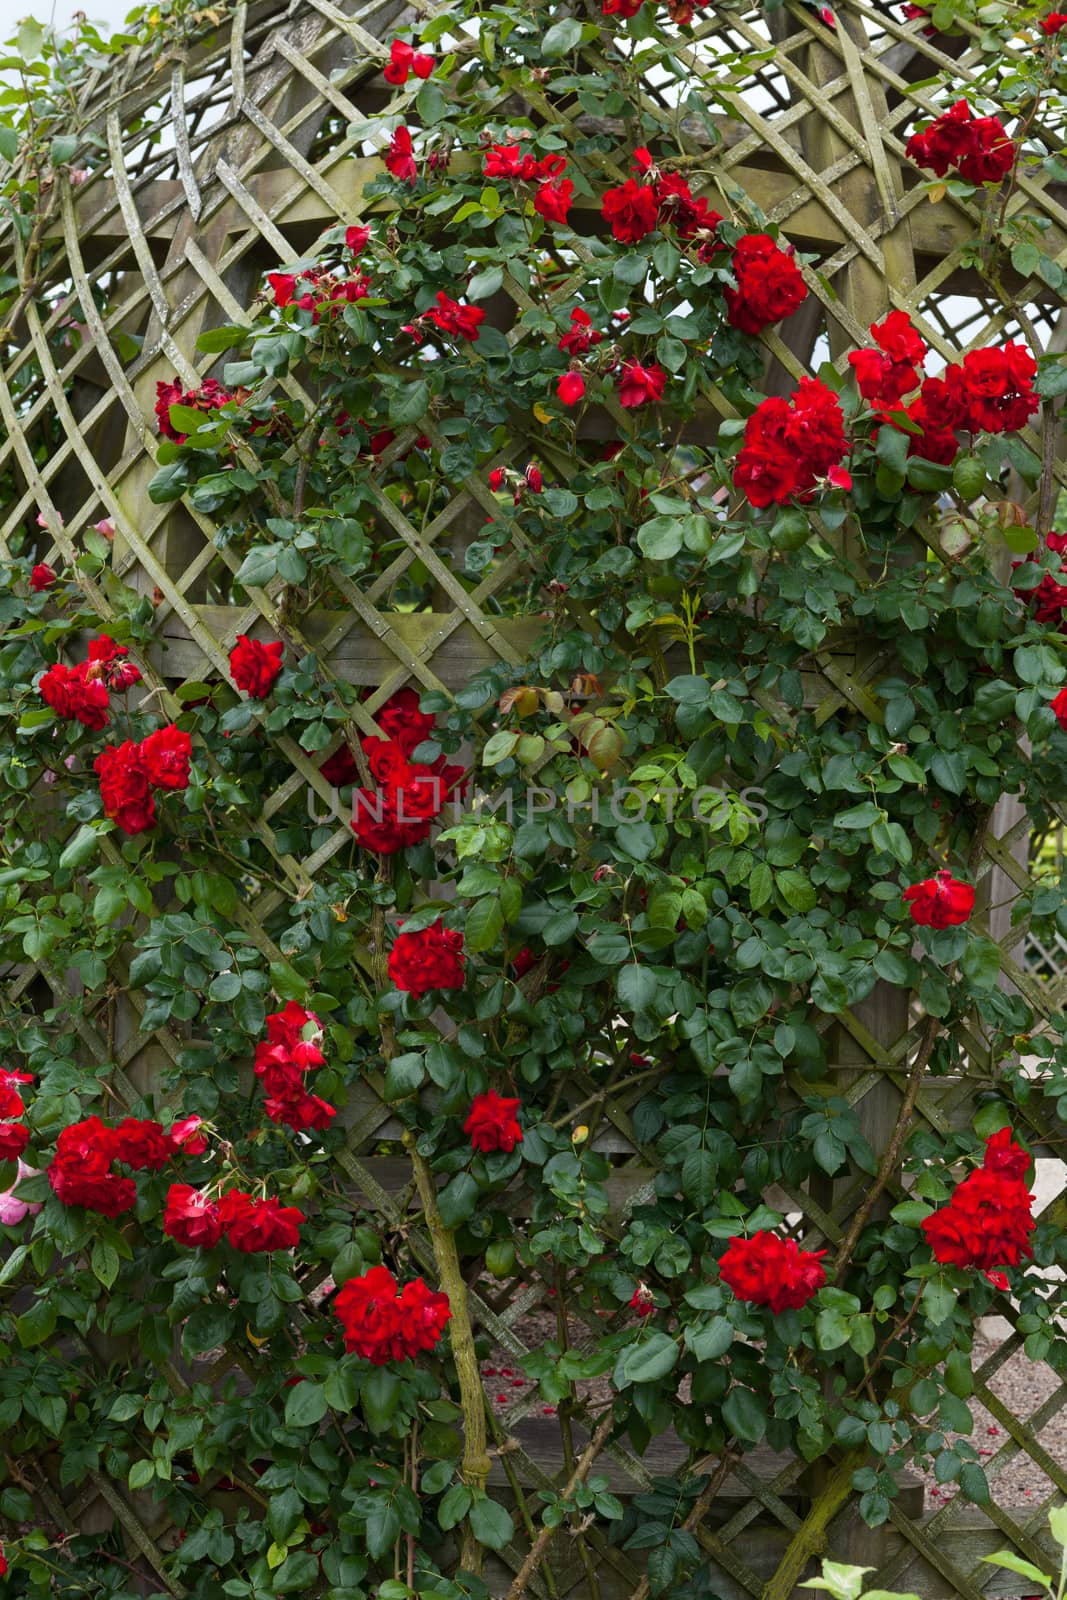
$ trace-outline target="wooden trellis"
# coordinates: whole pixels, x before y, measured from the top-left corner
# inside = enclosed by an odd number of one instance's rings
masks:
[[[108,157],[77,187],[61,174],[31,262],[10,224],[0,234],[1,272],[38,278],[6,330],[0,374],[2,540],[36,538],[39,559],[75,564],[86,529],[105,517],[115,524],[111,571],[157,604],[148,686],[170,696],[183,683],[221,675],[237,634],[277,635],[276,593],[266,588],[235,604],[230,582],[240,563],[204,512],[150,501],[146,487],[156,468],[155,383],[176,376],[193,388],[214,370],[196,338],[221,323],[246,324],[264,273],[301,255],[326,227],[366,217],[365,184],[382,173],[375,119],[398,108],[380,74],[393,28],[435,11],[431,0],[403,12],[395,0],[344,9],[328,0],[252,0],[205,39],[163,62],[133,51],[83,87],[80,130],[104,142]],[[704,9],[675,51],[713,115],[683,122],[680,141],[710,173],[709,201],[751,225],[768,219],[813,257],[804,311],[767,339],[769,393],[864,342],[869,322],[902,308],[944,359],[1013,334],[1011,315],[963,263],[981,219],[970,204],[948,196],[934,206],[902,147],[914,121],[937,110],[927,80],[944,67],[963,88],[982,63],[966,35],[948,41],[863,0],[844,0],[833,31],[797,3],[764,17],[750,6]],[[888,1530],[873,1536],[857,1521],[843,1468],[829,1468],[814,1519],[810,1465],[757,1455],[735,1470],[698,1530],[715,1594],[757,1597],[777,1569],[774,1600],[783,1600],[817,1548],[878,1567],[871,1584],[935,1595],[1019,1594],[1018,1580],[998,1577],[978,1557],[1005,1542],[1041,1566],[1046,1505],[1067,1492],[1067,1465],[1042,1449],[1039,1430],[1067,1404],[1063,1382],[1031,1419],[1014,1418],[995,1394],[996,1373],[1024,1341],[1014,1330],[978,1372],[977,1396],[1005,1430],[989,1465],[995,1501],[986,1515],[952,1502],[931,1511],[917,1483],[894,1505]],[[494,503],[483,472],[451,484],[448,508],[421,530],[376,485],[377,509],[405,547],[390,567],[362,584],[333,573],[347,610],[285,619],[286,636],[340,678],[374,689],[357,713],[369,731],[374,713],[399,687],[458,689],[489,664],[520,664],[542,627],[515,602],[535,554],[520,542],[479,582],[462,571],[463,542]],[[905,1005],[881,995],[834,1020],[833,1061],[845,1096],[873,1136],[894,1123],[917,1033]],[[21,1469],[46,1518],[66,1530],[121,1523],[133,1552],[173,1595],[183,1592],[166,1565],[173,1534],[151,1503],[98,1473],[74,1498],[59,1487],[45,1458]],[[298,860],[277,842],[276,819],[307,788],[327,810],[334,794],[311,757],[284,731],[269,737],[284,780],[253,826],[291,892],[300,893],[352,836],[341,820],[309,859]],[[373,1077],[347,1107],[348,1146],[340,1161],[355,1195],[390,1222],[400,1221],[396,1165],[372,1152],[398,1129]],[[114,1058],[100,1026],[78,1018],[86,1060],[115,1063],[110,1083],[119,1102],[133,1103],[186,1043],[173,1025],[141,1031],[144,999],[134,990]],[[566,1476],[533,1400],[521,1400],[497,1419],[515,1442],[493,1469],[503,1491],[525,1496]],[[846,706],[881,720],[871,685],[887,665],[881,655],[825,652],[809,685],[821,719]],[[544,1302],[542,1287],[480,1284],[472,1300],[478,1328],[502,1351],[523,1355],[522,1327]],[[605,1106],[615,1203],[621,1213],[653,1176],[630,1117],[636,1088]],[[918,1114],[940,1132],[963,1120],[993,1068],[981,1038],[968,1037],[969,1075],[932,1084],[919,1095]],[[864,1179],[819,1199],[799,1189],[778,1198],[813,1242],[836,1244],[863,1196]],[[1067,980],[1038,981],[1019,955],[1027,927],[999,914],[991,930],[1002,946],[1005,977],[1049,1020],[1067,1002]],[[981,871],[998,884],[993,903],[1030,881],[1018,853],[1027,822],[1002,811],[988,830]],[[1067,186],[1026,176],[1011,205],[1047,218],[1046,251],[1067,268]],[[609,1471],[620,1494],[634,1494],[677,1463],[668,1443],[659,1459],[611,1449]],[[1067,350],[1067,320],[1043,283],[1011,283],[1053,351]],[[604,1594],[631,1594],[641,1576],[632,1558],[591,1534]],[[271,961],[285,959],[266,928],[282,897],[273,893],[238,909],[239,924]],[[1021,1454],[1041,1468],[1048,1491],[1023,1509],[997,1491]],[[433,609],[394,610],[391,591],[416,560],[434,583]],[[584,115],[573,100],[546,91],[530,110],[575,137]],[[589,173],[601,186],[624,178],[631,154],[624,128]],[[41,959],[9,980],[11,1003],[40,979],[62,998],[68,977]],[[401,435],[380,460],[383,472],[423,428],[440,445],[440,418]],[[1035,1098],[1023,1132],[1040,1145],[1054,1121]],[[555,1571],[561,1593],[587,1582],[584,1566],[568,1556]],[[113,613],[106,582],[83,581],[103,625]],[[708,434],[733,407],[714,392],[701,425]],[[428,1242],[417,1230],[408,1236],[414,1262],[432,1271]],[[657,88],[646,85],[644,108],[655,116],[675,116]],[[578,200],[579,233],[599,227],[597,209]],[[61,341],[73,300],[84,323],[79,338]],[[503,1586],[524,1552],[510,1549],[493,1581]],[[515,437],[509,459],[521,467],[530,447]],[[521,308],[522,290],[506,281],[505,294]],[[281,383],[302,395],[299,373]],[[186,1380],[170,1373],[179,1402]]]

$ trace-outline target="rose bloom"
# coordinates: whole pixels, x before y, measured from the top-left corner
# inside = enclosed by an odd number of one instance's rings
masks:
[[[1039,22],[1039,28],[1048,37],[1054,36],[1067,26],[1067,13],[1053,12]]]
[[[912,921],[920,926],[928,926],[940,929],[965,923],[971,915],[975,901],[975,891],[972,886],[954,878],[946,869],[931,877],[904,890],[903,899],[910,904]]]
[[[628,1304],[637,1317],[644,1318],[653,1314],[656,1308],[653,1293],[644,1282],[639,1282]]]
[[[465,957],[463,936],[460,931],[447,928],[440,918],[433,925],[414,932],[398,934],[388,957],[388,974],[398,989],[419,997],[431,991],[459,988],[463,986]]]
[[[219,1216],[226,1239],[235,1248],[245,1253],[272,1252],[281,1249],[290,1249],[299,1245],[299,1226],[305,1219],[299,1208],[282,1206],[274,1197],[258,1200],[240,1191],[231,1190],[223,1194],[218,1203]]]
[[[235,645],[229,656],[230,673],[236,687],[247,692],[252,698],[265,699],[269,695],[274,684],[281,672],[284,645],[280,640],[265,644],[241,634],[237,636]]]
[[[265,1020],[269,1043],[283,1045],[295,1052],[301,1047],[307,1047],[314,1039],[323,1037],[324,1029],[322,1020],[316,1013],[294,1001],[289,1001],[280,1012],[268,1014]],[[321,1065],[324,1059],[320,1054],[314,1062],[309,1054],[301,1058],[304,1065]]]
[[[435,726],[433,715],[419,711],[419,695],[413,688],[405,687],[396,692],[375,714],[375,720],[385,736],[397,742],[406,755],[410,755],[416,747],[431,735]]]
[[[1061,728],[1067,732],[1067,687],[1058,693],[1051,703],[1051,708]]]
[[[160,1123],[150,1120],[124,1117],[113,1131],[113,1158],[139,1170],[144,1169],[159,1170],[168,1163],[173,1152]]]
[[[434,65],[433,57],[428,54],[416,52],[413,46],[398,39],[392,41],[390,59],[384,69],[384,76],[387,82],[395,86],[403,85],[408,81],[409,75],[413,72],[417,78],[425,80],[431,75]]]
[[[584,378],[579,372],[567,372],[560,377],[557,387],[557,395],[562,404],[569,407],[576,405],[585,395],[586,387]]]
[[[662,397],[667,379],[666,373],[657,365],[646,367],[633,360],[623,363],[621,374],[618,380],[619,404],[626,408],[635,408],[651,402],[658,402]]]
[[[534,210],[548,222],[566,223],[574,189],[573,181],[566,178],[559,178],[540,186],[534,198]]]
[[[614,237],[622,243],[636,244],[656,228],[658,215],[658,204],[653,188],[630,177],[620,186],[606,192],[602,201],[602,216],[611,226]]]
[[[762,233],[741,237],[734,250],[731,266],[737,285],[736,289],[726,288],[725,295],[730,325],[752,336],[791,315],[807,298],[807,287],[790,254],[781,250],[771,237]]]
[[[125,659],[129,655],[128,647],[118,645],[114,640],[105,634],[91,641],[88,646],[86,669],[89,679],[102,680],[111,692],[125,692],[142,679],[141,671],[132,663]]]
[[[197,1115],[193,1114],[172,1124],[165,1134],[168,1146],[173,1154],[181,1153],[192,1156],[204,1153],[208,1147],[208,1138],[198,1131],[202,1125],[202,1119]]]
[[[22,1160],[17,1159],[17,1178],[10,1189],[0,1193],[0,1224],[7,1226],[17,1225],[29,1214],[37,1214],[42,1208],[41,1203],[32,1203],[21,1200],[17,1195],[17,1187],[24,1179],[38,1175],[38,1169],[27,1166]]]
[[[477,342],[479,335],[479,328],[486,315],[484,308],[463,305],[452,299],[443,291],[439,291],[436,298],[436,304],[422,315],[442,330],[470,342]]]
[[[592,346],[600,343],[603,337],[602,333],[592,327],[591,316],[581,307],[574,307],[570,313],[570,329],[558,340],[558,348],[573,357],[585,354]]]
[[[1030,1238],[1036,1227],[1032,1214],[1032,1196],[1021,1178],[1007,1175],[1004,1171],[983,1169],[971,1172],[956,1188],[947,1204],[923,1220],[922,1229],[937,1261],[963,1268],[976,1267],[997,1287],[1006,1289],[1009,1283],[1000,1268],[1019,1265],[1021,1260],[1032,1256]]]
[[[152,786],[170,790],[183,790],[188,787],[191,750],[191,736],[172,724],[153,732],[140,742],[141,758],[148,781]]]
[[[923,132],[911,135],[906,144],[905,154],[920,166],[929,167],[941,178],[954,167],[965,180],[977,184],[988,182],[999,183],[1012,168],[1015,158],[1015,146],[997,117],[974,118],[966,101],[961,99],[949,110],[933,120]]]
[[[417,182],[418,170],[414,157],[410,130],[401,124],[394,132],[389,146],[384,157],[384,163],[389,173],[399,181],[411,184]]]
[[[186,1184],[176,1183],[169,1185],[163,1219],[163,1231],[178,1243],[191,1248],[213,1248],[222,1237],[222,1224],[218,1205],[201,1192]]]
[[[107,726],[109,721],[109,698],[106,685],[102,682],[89,679],[87,662],[70,668],[58,662],[47,670],[38,681],[37,687],[43,701],[63,720],[76,720],[96,732]]]
[[[38,563],[32,569],[29,580],[31,589],[35,592],[41,592],[52,586],[57,580],[57,575],[53,568],[46,563]]]
[[[1020,1180],[1024,1179],[1031,1165],[1032,1158],[1024,1148],[1016,1143],[1011,1128],[1003,1128],[987,1139],[983,1162],[983,1170],[1000,1173],[1009,1178]]]
[[[360,255],[365,248],[371,236],[371,228],[367,225],[351,225],[346,229],[345,240],[346,248],[355,256]]]
[[[736,461],[733,482],[757,508],[809,495],[848,452],[842,408],[836,394],[818,379],[803,378],[788,401],[776,396],[764,400],[746,422],[743,444]]]
[[[396,1278],[383,1266],[374,1266],[366,1273],[348,1280],[337,1293],[333,1303],[334,1312],[342,1323],[346,1349],[377,1365],[412,1358],[420,1352],[433,1350],[439,1342],[445,1325],[452,1315],[447,1296],[430,1290],[421,1278],[411,1280],[399,1293]]]
[[[21,1156],[29,1142],[29,1130],[24,1123],[13,1121],[0,1121],[0,1161],[15,1161]]]
[[[470,1136],[472,1148],[485,1153],[500,1151],[510,1153],[523,1138],[522,1130],[516,1115],[521,1103],[520,1099],[504,1097],[492,1090],[474,1096],[463,1130]]]
[[[747,1239],[734,1237],[719,1262],[720,1279],[730,1288],[738,1299],[754,1304],[768,1306],[774,1314],[803,1307],[827,1280],[822,1261],[825,1251],[812,1252],[802,1251],[793,1239],[782,1239],[771,1232],[759,1231]]]
[[[170,420],[170,408],[174,403],[205,412],[217,409],[234,397],[214,379],[205,380],[196,390],[183,391],[179,379],[175,379],[169,382],[157,381],[155,412],[161,435],[179,444],[185,442],[187,435],[176,432]]]
[[[96,758],[94,768],[100,780],[100,792],[105,812],[123,831],[132,836],[152,829],[155,825],[155,807],[139,746],[126,740],[121,746],[106,746]]]
[[[298,1132],[328,1129],[336,1115],[336,1108],[318,1096],[310,1094],[301,1086],[279,1095],[270,1095],[264,1102],[265,1112],[269,1119],[278,1124],[285,1125]]]
[[[63,1204],[80,1206],[112,1218],[133,1207],[136,1201],[136,1188],[132,1179],[113,1175],[110,1169],[115,1156],[115,1135],[96,1115],[62,1129],[57,1140],[56,1153],[47,1171],[50,1186]]]

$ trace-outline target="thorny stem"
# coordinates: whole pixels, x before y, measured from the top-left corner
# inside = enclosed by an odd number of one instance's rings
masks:
[[[588,1444],[576,1464],[562,1492],[561,1499],[568,1500],[588,1475],[595,1460],[603,1448],[614,1425],[614,1411],[610,1408],[600,1421]],[[555,1527],[543,1525],[525,1558],[508,1592],[506,1600],[520,1600],[530,1582],[556,1531]]]

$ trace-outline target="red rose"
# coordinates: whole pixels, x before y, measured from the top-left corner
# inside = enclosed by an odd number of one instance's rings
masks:
[[[115,1156],[115,1135],[97,1116],[91,1117],[62,1129],[57,1139],[56,1152],[47,1172],[50,1186],[64,1205],[78,1205],[108,1217],[114,1217],[133,1207],[136,1201],[136,1188],[133,1179],[113,1175],[110,1169]]]
[[[690,239],[698,232],[713,233],[722,220],[721,214],[711,211],[704,199],[693,196],[688,184],[679,174],[662,174],[655,183],[653,190],[657,205],[657,217],[660,224],[668,223],[673,226],[681,239]],[[726,248],[716,241],[712,245],[712,250]]]
[[[733,482],[757,508],[812,494],[820,478],[825,478],[847,453],[848,443],[844,433],[842,410],[837,396],[818,379],[804,378],[788,402],[776,396],[763,401],[746,423],[743,445],[736,462]]]
[[[0,1088],[0,1118],[17,1118],[21,1117],[25,1109],[21,1096],[16,1087],[9,1083],[4,1083]]]
[[[1040,400],[1031,387],[1037,371],[1036,362],[1023,345],[1009,344],[1001,350],[987,349],[972,351],[965,356],[961,367],[953,370],[952,386],[967,414],[963,425],[974,431],[997,433],[1019,431],[1039,408]]]
[[[299,1226],[305,1219],[299,1208],[282,1206],[273,1196],[259,1201],[240,1191],[231,1190],[223,1194],[217,1206],[223,1232],[228,1242],[235,1248],[245,1253],[272,1252],[281,1249],[290,1249],[299,1245]]]
[[[49,588],[57,581],[57,575],[48,563],[38,563],[32,569],[29,580],[31,589],[35,592],[40,592]]]
[[[904,890],[903,899],[910,904],[912,921],[918,925],[941,929],[965,923],[973,911],[976,893],[972,886],[954,878],[946,869],[933,876]]]
[[[141,758],[148,781],[152,786],[169,790],[182,790],[188,788],[191,751],[191,737],[173,724],[155,731],[144,739],[139,746]]]
[[[638,183],[631,177],[622,185],[606,192],[602,201],[602,216],[611,226],[614,237],[621,242],[635,244],[656,228],[658,215],[658,205],[654,191],[650,186]]]
[[[126,834],[135,835],[155,827],[155,805],[138,745],[128,740],[120,746],[106,746],[94,761],[94,769],[99,776],[101,796],[105,812]]]
[[[87,652],[86,673],[90,680],[102,680],[111,692],[124,692],[141,680],[141,672],[134,664],[125,659],[129,653],[127,647],[119,645],[106,634],[90,641]]]
[[[377,1365],[411,1358],[420,1352],[435,1349],[451,1314],[447,1296],[430,1290],[421,1278],[410,1281],[399,1293],[396,1278],[383,1266],[374,1266],[366,1273],[348,1280],[337,1293],[333,1303],[334,1312],[342,1323],[346,1349]]]
[[[8,1563],[5,1556],[2,1544],[0,1544],[0,1577],[6,1576],[8,1572]]]
[[[334,753],[323,762],[319,770],[326,781],[336,788],[346,787],[356,781],[358,774],[355,759],[347,743],[342,743]]]
[[[214,379],[207,380],[194,390],[183,392],[180,381],[176,378],[170,382],[158,381],[156,387],[156,397],[155,411],[160,433],[167,438],[177,443],[183,443],[188,438],[186,434],[177,432],[170,420],[171,405],[178,404],[205,412],[216,410],[234,397]]]
[[[1050,37],[1059,33],[1067,24],[1067,13],[1053,12],[1039,22],[1039,28],[1045,35]]]
[[[412,153],[413,148],[410,131],[406,126],[400,125],[394,132],[384,158],[384,163],[388,171],[399,181],[413,184],[417,181],[418,169]]]
[[[494,1091],[490,1090],[474,1096],[463,1130],[469,1135],[472,1148],[486,1153],[497,1151],[510,1153],[523,1138],[522,1130],[516,1115],[521,1103],[520,1099],[503,1097]]]
[[[290,274],[273,273],[266,276],[272,291],[275,305],[279,308],[284,308],[292,302],[295,292],[296,278]]]
[[[163,1219],[163,1231],[178,1243],[191,1248],[213,1248],[222,1236],[222,1224],[218,1205],[201,1192],[185,1184],[171,1184],[168,1191]]]
[[[346,229],[345,240],[346,248],[355,256],[359,256],[365,248],[371,236],[371,227],[364,225],[351,225]]]
[[[0,1161],[15,1161],[21,1156],[29,1142],[29,1129],[22,1122],[0,1121]]]
[[[1051,703],[1051,708],[1063,730],[1067,732],[1067,687],[1058,693]]]
[[[560,178],[540,186],[534,198],[534,208],[547,222],[566,223],[569,209],[573,197],[574,185],[570,179]]]
[[[270,1120],[299,1132],[304,1132],[311,1129],[322,1130],[329,1128],[336,1114],[337,1109],[318,1096],[307,1093],[302,1086],[281,1095],[269,1095],[264,1103],[265,1112]]]
[[[1007,1278],[997,1269],[1018,1264],[1033,1255],[1029,1237],[1037,1227],[1032,1215],[1032,1197],[1024,1182],[1001,1171],[984,1169],[971,1172],[956,1188],[947,1204],[923,1220],[922,1228],[936,1260],[944,1264],[979,1268],[997,1287],[1008,1288]]]
[[[185,1154],[191,1156],[202,1154],[208,1147],[207,1137],[198,1132],[203,1120],[197,1115],[193,1114],[172,1124],[165,1135],[171,1154]]]
[[[395,815],[395,791],[385,793],[360,787],[353,793],[353,817],[350,825],[360,846],[382,855],[393,854],[404,848],[422,842],[430,835],[430,822],[401,824]]]
[[[896,364],[921,365],[929,349],[912,325],[906,312],[897,310],[888,314],[881,324],[870,324],[870,333],[881,350]]]
[[[592,345],[600,344],[604,335],[592,327],[590,315],[581,307],[574,307],[570,313],[570,329],[558,340],[558,348],[573,357],[586,353]]]
[[[933,120],[923,132],[914,134],[907,141],[905,154],[918,165],[931,168],[940,178],[953,167],[965,180],[976,184],[1001,181],[1015,163],[1015,146],[997,117],[974,118],[966,101],[961,99],[948,111]]]
[[[920,433],[908,435],[908,455],[947,465],[953,462],[958,452],[959,446],[954,432],[934,424],[926,399],[922,395],[907,408],[907,417],[921,429]],[[923,386],[924,393],[927,385],[941,380],[926,380]],[[887,419],[889,427],[897,425]]]
[[[656,1308],[653,1294],[647,1285],[639,1281],[628,1304],[637,1317],[642,1319],[653,1314]]]
[[[822,1261],[825,1251],[812,1252],[802,1251],[793,1239],[782,1239],[770,1232],[758,1231],[749,1238],[731,1238],[727,1250],[719,1261],[720,1278],[733,1292],[738,1299],[759,1305],[767,1305],[776,1315],[787,1309],[801,1309],[827,1280]]]
[[[361,740],[361,746],[366,756],[372,777],[383,787],[403,783],[410,775],[413,769],[404,750],[398,741],[371,736]]]
[[[254,698],[265,699],[269,694],[282,669],[282,658],[284,654],[284,645],[280,640],[265,644],[240,633],[229,657],[230,671],[234,684]]]
[[[396,692],[375,714],[375,720],[387,738],[395,740],[407,756],[433,733],[435,725],[433,715],[419,711],[419,695],[415,690],[405,687]]]
[[[634,408],[661,400],[668,376],[658,365],[646,367],[633,360],[624,363],[618,382],[619,404],[626,408]]]
[[[463,987],[465,958],[463,934],[459,931],[446,928],[439,918],[433,925],[414,932],[398,934],[389,955],[388,968],[390,977],[399,990],[420,996],[432,991]]]
[[[735,246],[731,266],[738,287],[724,290],[730,325],[752,335],[792,314],[807,297],[806,285],[790,254],[780,249],[767,234],[745,235]]]
[[[322,1037],[324,1030],[322,1021],[316,1013],[294,1001],[289,1001],[280,1012],[267,1015],[265,1019],[269,1043],[282,1045],[293,1051],[306,1047],[315,1040]],[[310,1056],[305,1055],[303,1063],[319,1065],[325,1060],[321,1055],[312,1063]]]
[[[423,314],[426,319],[432,322],[443,331],[471,342],[476,342],[479,336],[479,327],[486,314],[483,308],[463,305],[452,299],[442,291],[438,291],[436,305]]]
[[[400,86],[406,83],[411,72],[421,79],[427,79],[432,72],[434,63],[432,56],[415,52],[413,46],[398,39],[393,39],[391,46],[390,60],[385,66],[384,73],[387,83]]]
[[[1024,1148],[1016,1143],[1011,1128],[1005,1128],[998,1131],[987,1139],[983,1162],[983,1170],[1000,1173],[1009,1178],[1019,1180],[1024,1179],[1031,1166],[1032,1158]]]
[[[586,390],[585,381],[582,375],[576,372],[567,372],[560,377],[557,387],[557,395],[561,402],[568,407],[576,405],[584,397]]]
[[[81,663],[71,669],[58,662],[43,674],[36,685],[43,701],[65,720],[77,720],[85,726],[98,731],[109,724],[108,710],[109,700],[107,688],[103,682],[91,680],[88,676],[88,663]]]
[[[172,1154],[172,1149],[160,1124],[155,1121],[127,1117],[122,1119],[112,1133],[112,1157],[138,1170],[147,1169],[158,1170],[168,1164]]]

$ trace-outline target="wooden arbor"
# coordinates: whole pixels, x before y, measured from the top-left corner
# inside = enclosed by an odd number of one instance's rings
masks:
[[[302,254],[326,226],[364,216],[363,187],[380,172],[378,117],[394,108],[379,71],[398,12],[391,2],[348,13],[326,0],[303,0],[287,10],[266,1],[237,8],[223,29],[169,59],[132,55],[81,95],[81,134],[107,153],[83,184],[59,174],[28,241],[6,228],[4,271],[16,279],[0,391],[3,536],[9,547],[35,539],[40,558],[74,563],[94,522],[113,522],[112,572],[158,605],[153,689],[220,674],[237,633],[277,631],[275,597],[268,588],[234,604],[230,582],[238,563],[204,513],[148,499],[155,464],[154,385],[176,375],[190,388],[210,373],[196,337],[221,322],[243,323],[265,272]],[[753,11],[706,8],[677,48],[713,115],[682,121],[677,136],[714,174],[710,198],[752,225],[768,218],[816,261],[805,311],[767,341],[769,390],[863,342],[867,325],[893,307],[906,309],[945,358],[1012,333],[1014,311],[964,264],[980,219],[957,199],[933,205],[901,150],[912,120],[935,109],[926,81],[943,66],[963,85],[979,64],[967,40],[930,37],[859,0],[848,0],[833,30],[799,5],[774,13],[769,26]],[[478,475],[454,482],[447,512],[418,530],[383,496],[378,507],[407,549],[390,570],[361,587],[337,575],[347,611],[286,620],[287,633],[318,652],[338,676],[373,688],[369,714],[401,685],[458,688],[488,662],[520,663],[540,625],[513,602],[533,553],[520,548],[481,582],[471,582],[454,557],[469,515],[493,504]],[[698,1530],[719,1593],[784,1600],[816,1547],[879,1564],[878,1584],[973,1597],[989,1582],[976,1557],[1007,1538],[1040,1566],[1041,1498],[1021,1512],[1007,1496],[985,1518],[948,1506],[927,1516],[916,1491],[895,1504],[888,1537],[872,1545],[851,1518],[849,1475],[830,1470],[813,1508],[803,1462],[759,1461],[738,1469]],[[843,1017],[837,1057],[843,1090],[875,1134],[893,1121],[913,1041],[907,1013],[878,1007]],[[161,1584],[180,1595],[165,1563],[171,1533],[145,1496],[135,1499],[98,1472],[78,1497],[66,1501],[43,1462],[25,1471],[47,1517],[68,1529],[115,1517]],[[1040,1444],[1040,1430],[1067,1402],[1060,1381],[1030,1420],[1013,1417],[990,1385],[1023,1336],[1012,1332],[981,1372],[978,1396],[1005,1431],[993,1469],[1025,1453],[1044,1473],[1049,1493],[1067,1493],[1067,1471]],[[290,775],[255,826],[295,894],[349,837],[345,829],[303,861],[276,843],[273,816],[306,787],[330,799],[315,764],[284,731],[273,738]],[[350,1113],[346,1177],[385,1217],[396,1218],[391,1171],[369,1152],[394,1126],[372,1079]],[[143,1006],[135,994],[111,1081],[119,1101],[132,1101],[181,1045],[171,1027],[140,1029]],[[827,715],[843,702],[878,716],[867,687],[882,661],[823,653],[811,688]],[[514,1494],[544,1486],[560,1469],[517,1403],[502,1420],[518,1440],[498,1469]],[[523,1353],[519,1329],[539,1303],[537,1289],[485,1291],[473,1298],[479,1328],[506,1352]],[[623,1097],[607,1111],[620,1206],[651,1176]],[[977,1037],[968,1041],[974,1078],[919,1094],[919,1114],[941,1130],[963,1115],[989,1066]],[[1046,249],[1067,258],[1067,199],[1050,181],[1024,179],[1012,203],[1047,218]],[[786,1198],[827,1241],[839,1240],[862,1196],[853,1186],[822,1199],[797,1191]],[[988,834],[983,870],[1025,883],[1014,849],[1024,825],[999,816]],[[1009,283],[1052,350],[1067,346],[1063,326],[1043,284]],[[391,592],[404,566],[418,560],[434,579],[433,609],[393,610]],[[1062,992],[1033,985],[1012,956],[1023,929],[999,925],[1008,976],[1049,1017],[1062,1005]],[[627,1555],[597,1544],[604,1588],[630,1594],[640,1577]],[[622,1491],[636,1493],[663,1467],[615,1449],[611,1469]],[[275,905],[268,896],[237,914],[268,957],[279,955],[263,926]],[[548,92],[536,110],[575,134],[582,108]],[[597,160],[602,181],[621,180],[631,154],[619,128],[617,146]],[[65,978],[43,960],[12,979],[12,997],[39,976],[61,995]],[[102,1034],[86,1022],[82,1036],[88,1060],[110,1059]],[[104,624],[114,603],[107,582],[86,583]],[[649,84],[645,104],[666,123],[678,117]],[[556,1574],[562,1590],[587,1581],[577,1560]],[[706,426],[733,412],[725,396],[714,395]],[[413,1256],[426,1260],[426,1242],[413,1232]],[[504,1564],[517,1571],[524,1552],[510,1549]]]

